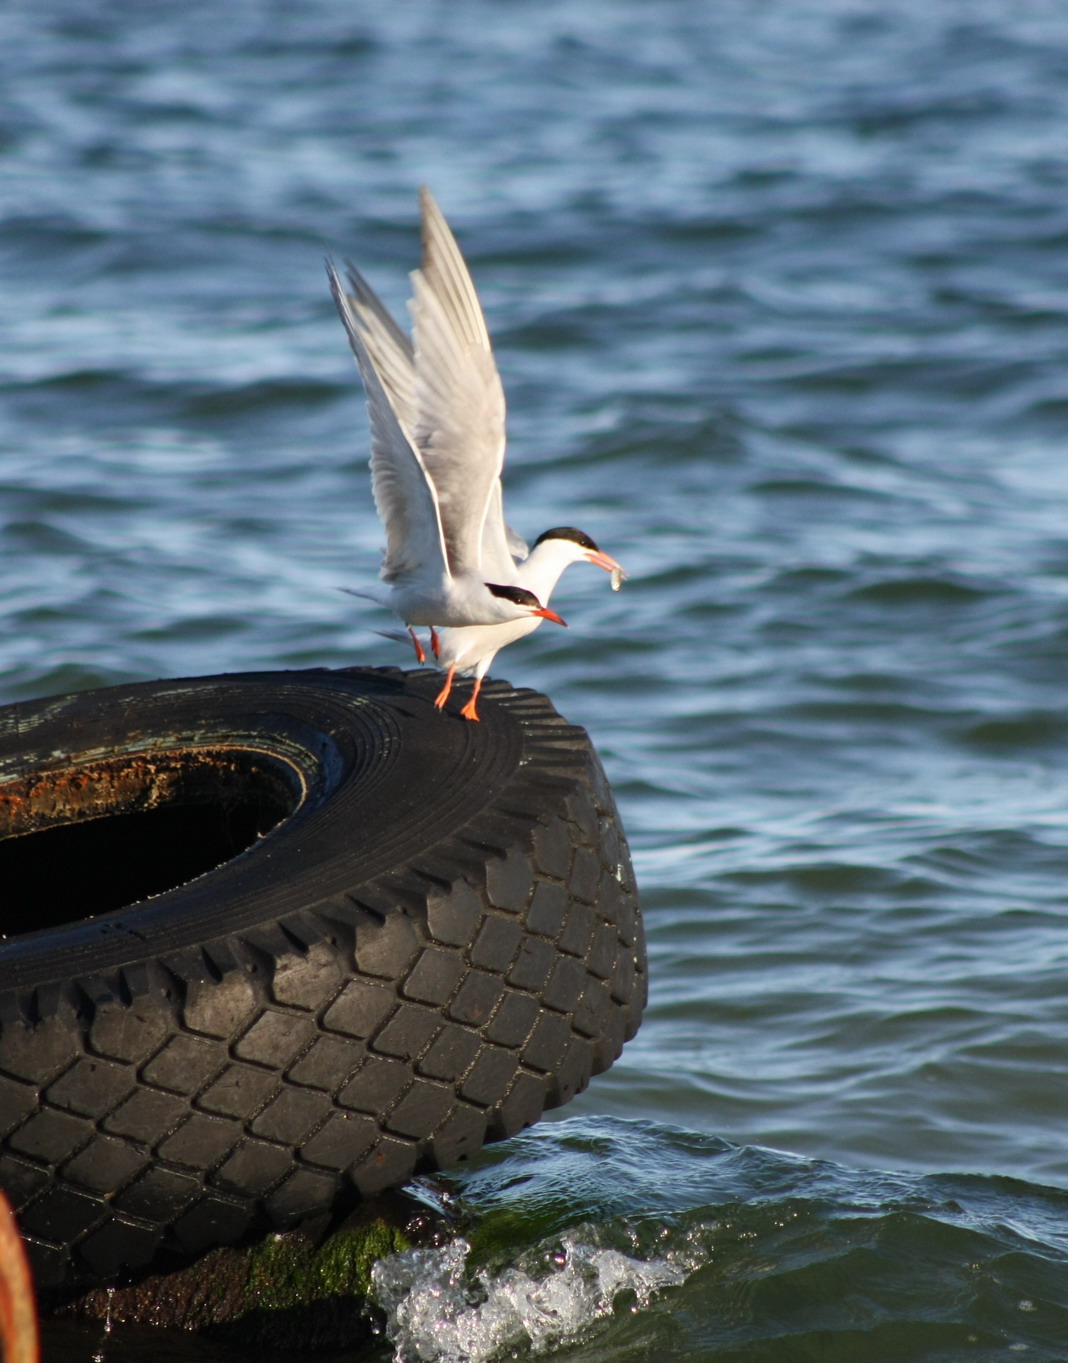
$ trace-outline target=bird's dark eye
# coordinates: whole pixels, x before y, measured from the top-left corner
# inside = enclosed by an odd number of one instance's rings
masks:
[[[574,527],[556,527],[542,533],[535,542],[535,547],[544,541],[556,539],[570,541],[584,549],[599,552],[598,547],[592,538],[584,532]]]
[[[500,598],[508,600],[517,605],[540,609],[542,605],[535,594],[524,588],[518,586],[488,583],[484,584],[492,594]]]

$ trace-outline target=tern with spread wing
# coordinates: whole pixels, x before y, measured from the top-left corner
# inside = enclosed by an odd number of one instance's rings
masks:
[[[620,566],[581,531],[566,526],[545,532],[531,549],[504,521],[500,476],[505,448],[505,402],[482,311],[469,273],[452,234],[428,190],[421,191],[423,254],[421,269],[413,272],[413,345],[358,270],[348,265],[351,294],[345,294],[332,267],[328,266],[334,296],[367,388],[372,427],[372,472],[376,502],[390,533],[375,473],[379,431],[414,456],[433,494],[441,525],[461,523],[469,531],[476,514],[481,514],[481,573],[496,578],[487,590],[526,608],[506,620],[462,622],[440,616],[432,620],[402,610],[395,590],[362,593],[391,606],[405,621],[420,663],[426,655],[411,625],[430,624],[431,647],[448,674],[435,704],[445,706],[456,673],[475,674],[474,692],[460,713],[477,721],[476,703],[482,680],[499,649],[533,631],[545,618],[564,623],[546,604],[563,571],[573,562],[589,561],[612,572],[614,588],[624,575]],[[389,582],[390,553],[388,549],[382,576]],[[449,541],[443,529],[447,565]],[[481,500],[491,470],[487,496]]]
[[[375,343],[329,262],[327,268],[331,289],[366,389],[371,431],[371,478],[376,508],[385,527],[387,543],[380,576],[384,586],[361,593],[392,609],[407,625],[452,626],[486,625],[538,618],[565,623],[518,582],[499,510],[499,481],[503,458],[503,395],[473,284],[452,235],[426,190],[423,195],[423,265],[412,274],[414,348],[410,348],[404,392],[398,391],[386,367],[381,372],[371,351]]]

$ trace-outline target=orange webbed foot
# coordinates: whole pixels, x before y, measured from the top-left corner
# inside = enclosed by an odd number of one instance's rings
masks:
[[[410,625],[408,631],[411,637],[418,663],[424,663],[426,660],[426,654],[423,646],[421,642]]]
[[[448,669],[443,687],[434,702],[436,708],[441,709],[445,706],[451,691],[456,669],[456,664],[452,664]]]
[[[436,660],[440,658],[440,640],[434,627],[430,625],[430,640],[433,653]]]
[[[477,722],[480,718],[477,712],[476,705],[482,682],[481,678],[477,678],[471,696],[467,702],[462,708],[460,713],[466,719]]]

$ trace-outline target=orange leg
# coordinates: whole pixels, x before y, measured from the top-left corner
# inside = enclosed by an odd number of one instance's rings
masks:
[[[454,662],[448,669],[444,685],[441,691],[434,701],[435,707],[441,709],[444,707],[450,694],[456,669],[456,665]]]
[[[468,701],[461,709],[461,715],[467,719],[473,721],[478,721],[479,717],[477,713],[476,704],[482,683],[482,678],[476,678],[471,696]]]
[[[433,626],[430,626],[430,638],[432,649],[435,659],[440,659],[440,642],[437,634]]]
[[[418,663],[424,663],[426,660],[426,654],[421,642],[410,625],[408,631],[412,639]]]

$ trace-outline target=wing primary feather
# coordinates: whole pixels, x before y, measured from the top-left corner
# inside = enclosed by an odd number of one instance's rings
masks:
[[[360,324],[331,260],[325,261],[331,291],[365,387],[371,430],[371,478],[376,508],[386,530],[387,546],[380,577],[389,583],[401,575],[427,571],[446,579],[449,575],[449,562],[437,492],[418,451],[403,429],[370,356]]]
[[[421,268],[460,326],[464,340],[468,345],[490,351],[491,343],[484,316],[470,272],[454,235],[430,190],[424,185],[420,189],[422,256]]]
[[[347,260],[346,267],[350,290],[349,300],[360,326],[361,336],[395,413],[409,440],[414,441],[418,417],[415,388],[414,353],[412,343],[363,275],[351,262]]]
[[[511,565],[502,524],[488,524],[503,464],[505,440],[505,401],[485,322],[471,276],[457,244],[430,192],[422,189],[423,266],[412,274],[414,294],[411,304],[414,329],[416,391],[418,418],[415,440],[438,495],[447,554],[454,573],[500,571],[499,565]]]

